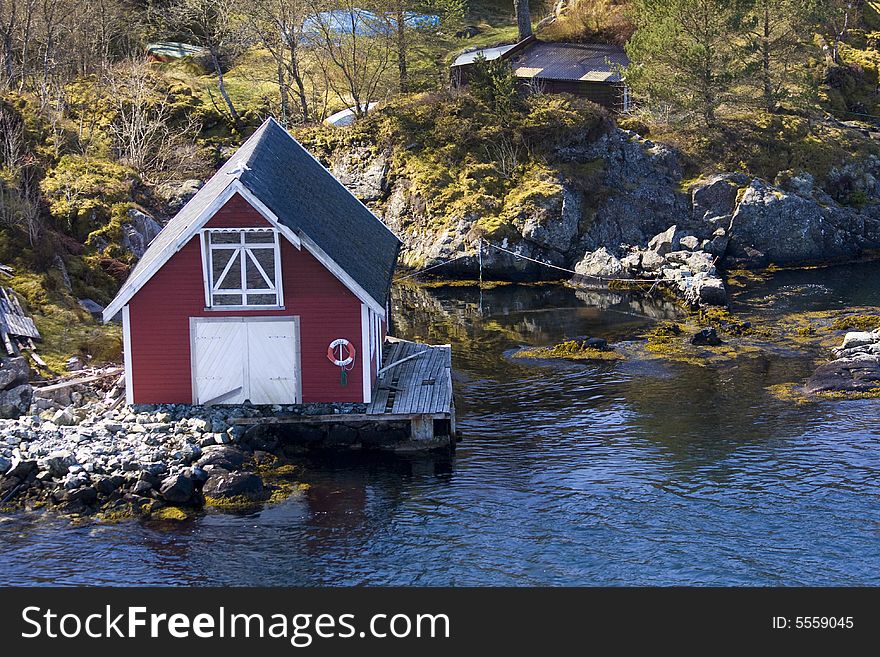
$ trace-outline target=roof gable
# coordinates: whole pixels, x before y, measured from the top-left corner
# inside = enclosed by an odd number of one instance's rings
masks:
[[[298,247],[302,236],[307,248],[363,301],[374,307],[384,308],[400,245],[399,239],[276,121],[270,118],[258,129],[162,230],[150,245],[104,314],[105,322],[114,316],[173,254],[180,250],[234,193],[239,193],[269,221],[278,224],[283,233]]]

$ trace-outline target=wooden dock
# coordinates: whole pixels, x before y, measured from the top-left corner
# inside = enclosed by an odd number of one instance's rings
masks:
[[[388,337],[385,344],[382,364],[374,388],[374,394],[364,413],[310,414],[239,418],[231,420],[232,424],[249,425],[356,425],[372,426],[408,424],[410,447],[421,445],[432,447],[441,442],[454,445],[456,433],[455,414],[451,369],[451,346],[422,344]]]

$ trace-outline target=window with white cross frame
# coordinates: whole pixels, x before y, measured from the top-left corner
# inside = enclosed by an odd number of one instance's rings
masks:
[[[279,232],[273,229],[249,228],[245,229],[209,229],[202,232],[202,241],[206,288],[206,302],[208,307],[215,309],[281,307],[283,300],[281,278]]]

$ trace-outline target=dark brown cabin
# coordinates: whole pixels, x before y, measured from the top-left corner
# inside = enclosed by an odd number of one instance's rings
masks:
[[[629,61],[623,48],[614,45],[600,44],[555,43],[539,41],[532,36],[518,43],[472,51],[459,55],[453,63],[451,72],[453,84],[467,84],[475,62],[481,57],[490,60],[500,59],[509,62],[521,83],[548,93],[569,93],[586,98],[615,112],[624,112],[629,110],[629,93],[620,69],[628,65]]]

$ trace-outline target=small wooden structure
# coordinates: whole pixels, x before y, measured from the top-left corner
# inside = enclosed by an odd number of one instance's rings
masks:
[[[341,442],[333,438],[334,427],[345,426],[348,439],[353,442],[359,440],[358,426],[372,433],[404,423],[409,427],[407,439],[402,441],[390,437],[385,444],[376,446],[402,450],[454,446],[456,434],[456,423],[451,371],[451,346],[422,344],[389,337],[385,345],[383,366],[378,373],[375,398],[367,405],[365,413],[345,413],[314,415],[305,414],[265,417],[234,418],[231,423],[249,426],[268,426],[291,425],[291,433],[295,435],[299,430],[320,428],[335,445]]]
[[[35,350],[34,339],[39,340],[41,337],[32,318],[25,312],[13,290],[0,286],[0,339],[8,355],[12,356],[16,355],[23,349]]]
[[[613,45],[552,42],[543,42],[531,36],[517,43],[463,53],[454,60],[451,69],[452,83],[458,85],[468,83],[474,66],[478,59],[507,61],[519,83],[524,86],[533,86],[547,93],[568,93],[584,97],[615,112],[627,112],[630,107],[629,91],[621,74],[621,69],[629,65],[629,60],[623,48]]]

